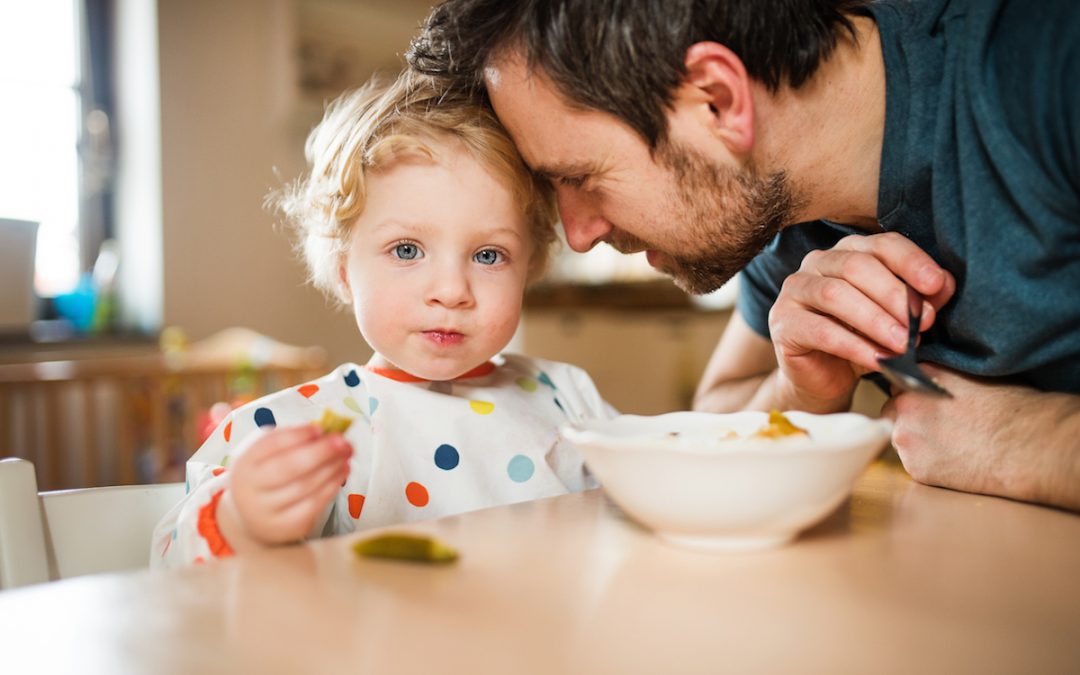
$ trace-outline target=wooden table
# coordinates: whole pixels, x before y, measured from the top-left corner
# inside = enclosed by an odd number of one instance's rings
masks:
[[[0,594],[0,672],[129,673],[587,673],[1080,673],[1080,517],[1056,510],[916,485],[895,465],[878,461],[860,479],[851,500],[826,521],[783,549],[760,553],[707,555],[666,545],[629,521],[597,491],[489,510],[411,527],[437,534],[461,548],[459,564],[442,568],[355,559],[349,549],[350,538],[331,539],[180,571],[83,578]]]

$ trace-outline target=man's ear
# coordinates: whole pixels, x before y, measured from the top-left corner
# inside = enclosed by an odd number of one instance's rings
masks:
[[[708,120],[712,131],[734,154],[743,155],[750,153],[754,143],[754,105],[751,88],[751,81],[740,58],[728,48],[716,42],[700,42],[693,45],[687,50],[685,60],[687,77],[676,96],[702,106],[702,116]]]

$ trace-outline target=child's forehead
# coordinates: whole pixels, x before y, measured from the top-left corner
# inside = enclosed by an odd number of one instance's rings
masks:
[[[429,156],[418,154],[404,156],[372,173],[367,182],[365,205],[359,219],[367,232],[374,232],[373,227],[383,223],[426,224],[432,228],[451,227],[461,230],[477,231],[480,227],[515,230],[523,236],[526,229],[524,212],[514,192],[501,177],[496,175],[462,146],[460,151]]]

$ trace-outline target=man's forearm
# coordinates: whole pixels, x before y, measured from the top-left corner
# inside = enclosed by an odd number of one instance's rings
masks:
[[[1047,454],[1047,462],[1041,464],[1042,476],[1035,483],[1038,490],[1035,501],[1053,505],[1080,512],[1080,396],[1065,394],[1041,394],[1048,399],[1039,405],[1038,409],[1044,411],[1041,428],[1033,429],[1029,441]]]
[[[843,412],[850,408],[852,395],[839,400],[825,401],[813,400],[799,394],[786,385],[777,368],[767,373],[745,378],[740,380],[720,383],[705,391],[699,391],[695,398],[694,410],[710,412],[733,412],[745,410],[799,410],[817,413]]]
[[[708,388],[698,390],[693,401],[693,409],[697,411],[720,413],[738,412],[742,410],[755,409],[749,406],[758,393],[764,381],[768,378],[770,374],[761,374],[737,380],[717,383]]]

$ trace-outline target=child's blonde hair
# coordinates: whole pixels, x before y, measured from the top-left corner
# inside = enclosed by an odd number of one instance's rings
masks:
[[[348,249],[351,229],[366,204],[366,179],[368,172],[386,168],[399,158],[408,155],[437,159],[430,142],[446,138],[456,139],[512,193],[526,220],[532,245],[529,267],[529,281],[539,278],[547,263],[551,245],[555,240],[555,202],[552,187],[529,172],[507,133],[491,112],[470,100],[441,91],[431,78],[406,71],[387,86],[374,80],[361,88],[343,95],[329,105],[323,119],[308,137],[304,150],[311,171],[270,198],[270,202],[281,210],[298,235],[298,247],[308,267],[310,281],[321,290],[342,299],[338,269]]]

